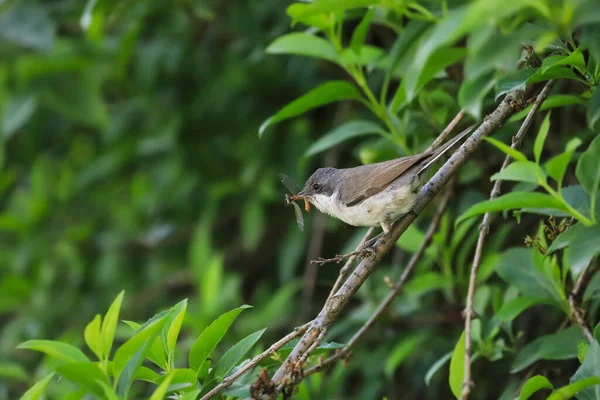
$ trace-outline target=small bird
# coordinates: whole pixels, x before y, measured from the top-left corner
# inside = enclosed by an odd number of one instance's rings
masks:
[[[292,200],[306,199],[322,212],[353,226],[367,226],[371,227],[380,225],[387,235],[394,221],[411,210],[415,203],[422,185],[422,175],[438,158],[472,130],[471,126],[451,140],[435,149],[429,149],[422,153],[378,163],[343,169],[329,168],[318,168],[306,182],[302,190],[294,196]]]

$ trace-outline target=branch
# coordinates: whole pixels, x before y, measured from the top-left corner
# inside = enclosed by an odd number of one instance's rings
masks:
[[[484,137],[500,129],[509,117],[526,106],[529,90],[509,93],[498,106],[484,121],[481,125],[461,146],[423,187],[416,201],[412,211],[404,216],[394,224],[392,230],[377,241],[373,246],[374,254],[372,258],[362,260],[335,295],[328,299],[319,314],[312,322],[310,327],[297,344],[288,357],[272,378],[274,382],[288,386],[297,384],[292,377],[302,376],[298,372],[303,367],[299,362],[301,358],[311,347],[323,331],[327,329],[337,318],[352,296],[356,292],[387,253],[391,250],[398,239],[406,230],[419,214],[441,190],[444,185],[452,178],[458,169],[472,156]]]
[[[461,399],[466,400],[469,396],[472,384],[471,377],[471,323],[474,316],[473,303],[476,281],[476,277],[481,261],[485,239],[489,231],[491,217],[490,211],[484,215],[481,226],[471,270],[467,298],[466,310],[464,310],[465,322],[465,342],[464,365],[464,374],[462,388]],[[537,97],[531,109],[516,135],[513,138],[511,148],[515,149],[520,147],[523,138],[531,124],[534,116],[549,94],[556,80],[549,80]],[[500,193],[502,181],[497,179],[492,189],[490,196],[490,200],[496,198]],[[511,163],[511,157],[507,155],[499,171],[503,170]]]
[[[237,379],[256,366],[262,361],[277,351],[287,343],[306,332],[311,323],[312,322],[306,322],[303,326],[297,327],[290,333],[272,345],[262,353],[256,356],[237,371],[231,375],[227,377],[219,384],[201,398],[200,400],[208,400],[213,396],[231,386]]]
[[[589,265],[580,275],[575,284],[569,296],[569,304],[572,315],[576,323],[581,327],[588,342],[593,343],[594,338],[589,328],[585,322],[576,300],[581,290],[590,275],[589,273],[588,275]]]
[[[345,358],[356,343],[377,321],[393,301],[395,297],[402,293],[404,286],[410,275],[422,258],[427,248],[431,243],[451,196],[451,191],[447,190],[440,203],[421,244],[417,251],[414,253],[405,269],[388,294],[381,302],[373,314],[352,337],[348,342],[347,346],[340,350],[335,354],[304,372],[304,377],[320,371],[333,364],[340,359]]]

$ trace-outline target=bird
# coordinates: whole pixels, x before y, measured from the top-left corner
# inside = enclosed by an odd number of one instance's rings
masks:
[[[320,211],[353,226],[382,227],[384,235],[389,233],[392,225],[397,219],[411,211],[418,197],[423,181],[423,174],[449,149],[472,130],[472,126],[436,148],[430,148],[421,153],[377,163],[363,165],[351,168],[319,168],[309,177],[302,189],[291,199],[308,201]]]

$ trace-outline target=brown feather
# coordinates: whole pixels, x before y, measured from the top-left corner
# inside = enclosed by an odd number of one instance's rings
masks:
[[[343,182],[340,188],[340,199],[346,206],[350,207],[358,204],[364,200],[380,192],[414,165],[429,158],[433,154],[430,152],[395,159],[383,162],[345,169],[344,174]]]

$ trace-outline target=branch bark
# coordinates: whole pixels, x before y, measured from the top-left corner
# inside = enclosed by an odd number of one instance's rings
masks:
[[[393,228],[389,233],[378,240],[373,247],[374,251],[374,257],[362,260],[339,290],[326,303],[307,331],[299,341],[286,360],[273,377],[273,381],[285,387],[292,386],[298,383],[293,377],[303,376],[297,373],[302,367],[300,361],[303,356],[313,345],[322,332],[328,328],[335,321],[350,299],[372,272],[375,267],[392,248],[400,236],[454,175],[458,169],[472,156],[484,137],[498,130],[512,114],[526,107],[529,91],[519,91],[508,94],[499,105],[484,121],[481,125],[463,144],[437,172],[428,183],[424,185],[411,213],[407,214],[394,224]]]
[[[466,400],[469,396],[472,384],[471,377],[471,325],[474,315],[473,306],[473,302],[475,291],[476,277],[481,261],[486,237],[489,232],[491,217],[491,213],[487,212],[484,216],[481,226],[471,270],[467,298],[466,307],[464,311],[465,323],[465,342],[464,365],[464,375],[462,387],[461,399]],[[516,135],[513,138],[511,147],[516,150],[521,144],[524,136],[531,124],[534,116],[537,112],[542,104],[548,96],[556,80],[549,80],[537,97],[531,109]],[[492,189],[490,196],[490,200],[496,198],[500,194],[502,181],[497,179]],[[503,170],[511,163],[511,157],[507,155],[499,171]]]

